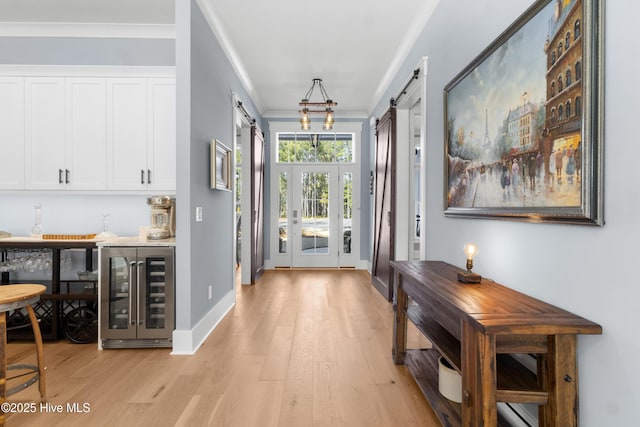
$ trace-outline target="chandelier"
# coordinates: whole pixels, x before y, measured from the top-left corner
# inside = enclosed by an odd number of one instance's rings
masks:
[[[302,130],[309,130],[311,121],[310,120],[309,114],[324,114],[325,118],[323,126],[323,129],[327,130],[331,130],[335,121],[332,107],[337,106],[337,103],[330,99],[322,83],[322,79],[318,78],[313,78],[311,87],[299,104],[302,109],[298,111],[301,115],[300,122]],[[311,99],[313,92],[316,87],[318,87],[322,97],[322,102],[312,102]]]

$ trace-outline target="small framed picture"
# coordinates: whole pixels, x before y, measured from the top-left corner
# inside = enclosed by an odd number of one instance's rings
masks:
[[[213,139],[211,142],[211,188],[219,190],[231,190],[231,150],[217,139]]]

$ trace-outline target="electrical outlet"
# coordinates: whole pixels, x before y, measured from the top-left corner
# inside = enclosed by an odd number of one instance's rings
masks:
[[[202,222],[203,218],[202,207],[196,207],[196,222]]]
[[[213,295],[212,294],[213,288],[212,290],[213,286],[211,285],[209,285],[208,288],[208,299],[211,300]]]

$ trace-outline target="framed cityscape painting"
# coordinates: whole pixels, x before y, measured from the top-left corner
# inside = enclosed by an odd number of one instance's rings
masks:
[[[603,225],[603,0],[540,0],[535,3],[444,88],[445,148],[444,213],[449,216]]]

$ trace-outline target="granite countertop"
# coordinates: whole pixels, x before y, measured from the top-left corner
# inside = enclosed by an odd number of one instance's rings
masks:
[[[161,239],[157,240],[153,240],[144,238],[140,238],[139,236],[132,236],[128,237],[118,237],[114,239],[106,240],[97,242],[97,247],[120,247],[159,246],[170,246],[174,247],[176,245],[175,238]]]
[[[156,240],[152,240],[135,236],[121,237],[105,240],[99,238],[87,239],[43,239],[38,237],[20,236],[14,236],[10,237],[0,238],[0,247],[10,247],[14,246],[19,247],[88,247],[96,246],[98,247],[125,246],[175,246],[175,238]]]

